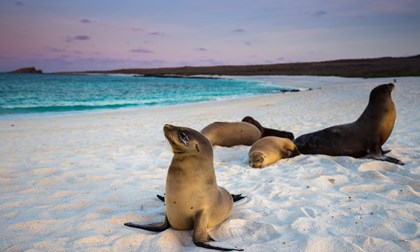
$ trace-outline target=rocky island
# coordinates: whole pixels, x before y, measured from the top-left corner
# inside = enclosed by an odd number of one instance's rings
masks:
[[[10,72],[11,73],[32,73],[41,74],[44,72],[40,69],[36,69],[35,67],[29,67],[25,68],[21,68]]]

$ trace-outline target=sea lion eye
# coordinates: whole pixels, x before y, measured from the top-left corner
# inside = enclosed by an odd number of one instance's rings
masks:
[[[184,132],[183,131],[179,131],[178,136],[181,142],[185,144],[183,145],[188,145],[189,143],[189,139],[188,135]]]

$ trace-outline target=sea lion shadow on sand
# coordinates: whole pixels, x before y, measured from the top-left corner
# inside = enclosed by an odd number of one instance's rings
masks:
[[[346,124],[334,126],[311,133],[305,134],[295,139],[294,142],[301,154],[321,154],[333,156],[349,156],[357,158],[367,158],[389,162],[397,164],[404,165],[404,163],[398,159],[384,155],[390,151],[383,151],[382,146],[389,137],[394,127],[396,116],[396,111],[394,103],[392,100],[391,93],[394,88],[394,84],[390,83],[377,86],[371,91],[368,104],[364,111],[356,121]]]
[[[217,185],[213,159],[213,148],[210,142],[203,134],[190,128],[178,127],[170,125],[165,125],[164,130],[165,136],[170,144],[174,154],[167,174],[164,200],[166,212],[164,221],[160,223],[144,224],[139,224],[130,222],[123,225],[127,226],[157,232],[163,231],[171,227],[178,230],[189,230],[193,229],[193,241],[195,245],[203,248],[227,251],[242,251],[243,249],[220,247],[207,243],[214,240],[209,234],[208,230],[215,227],[227,219],[231,214],[233,207],[233,202],[244,198],[240,195],[232,195],[225,189]]]

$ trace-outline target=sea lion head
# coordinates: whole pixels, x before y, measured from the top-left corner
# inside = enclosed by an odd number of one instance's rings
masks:
[[[212,147],[210,141],[203,135],[199,132],[193,129],[184,127],[180,127],[166,124],[163,129],[165,137],[169,142],[172,148],[174,154],[197,154],[197,155],[201,152],[206,151],[210,151],[212,154]]]
[[[255,151],[251,153],[250,152],[249,159],[249,166],[253,168],[260,168],[264,167],[265,156],[264,153],[263,153],[259,151]]]
[[[372,100],[383,97],[388,97],[391,93],[395,87],[396,86],[392,83],[388,83],[390,84],[383,84],[376,87],[371,91],[370,96],[370,100]]]
[[[251,116],[247,116],[243,118],[242,121],[242,122],[246,122],[251,124],[255,126],[262,132],[263,130],[263,128],[261,124],[256,120],[252,117]]]

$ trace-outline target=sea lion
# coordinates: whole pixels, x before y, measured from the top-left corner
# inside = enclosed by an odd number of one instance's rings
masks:
[[[226,147],[230,147],[238,145],[245,145],[250,146],[256,141],[261,138],[261,133],[259,129],[253,125],[248,123],[242,122],[215,122],[210,124],[201,130],[201,133],[207,137],[210,141],[212,145],[217,145]]]
[[[126,223],[123,225],[153,231],[164,231],[170,227],[180,230],[187,230],[194,229],[193,236],[193,241],[196,246],[211,249],[216,249],[228,251],[233,250],[242,251],[242,249],[217,247],[205,242],[214,241],[207,230],[213,228],[228,218],[232,212],[233,202],[231,194],[223,188],[217,185],[213,161],[213,152],[212,145],[206,137],[193,129],[168,125],[164,125],[164,133],[172,148],[174,155],[167,174],[165,194],[165,202],[166,214],[163,223],[144,224]]]
[[[250,149],[248,154],[249,162],[249,166],[253,168],[262,168],[272,164],[278,161],[283,158],[287,158],[298,154],[298,150],[293,141],[287,138],[283,138],[272,136],[268,136],[262,138],[254,143]]]
[[[334,126],[318,131],[300,136],[294,141],[300,153],[305,154],[322,154],[334,156],[351,156],[356,158],[365,157],[394,163],[403,165],[404,163],[397,159],[383,155],[387,152],[382,150],[382,146],[386,141],[390,135],[393,129],[396,117],[396,111],[394,103],[390,94],[394,88],[394,84],[389,84],[383,84],[376,87],[371,91],[368,104],[364,111],[358,119],[352,123]]]
[[[275,130],[277,129],[266,128],[262,126],[259,122],[252,117],[251,116],[247,116],[243,118],[242,121],[245,122],[249,123],[255,126],[260,130],[262,134],[261,138],[268,136],[275,136],[285,138],[287,138],[291,140],[294,140],[294,136],[293,133],[285,131]]]

